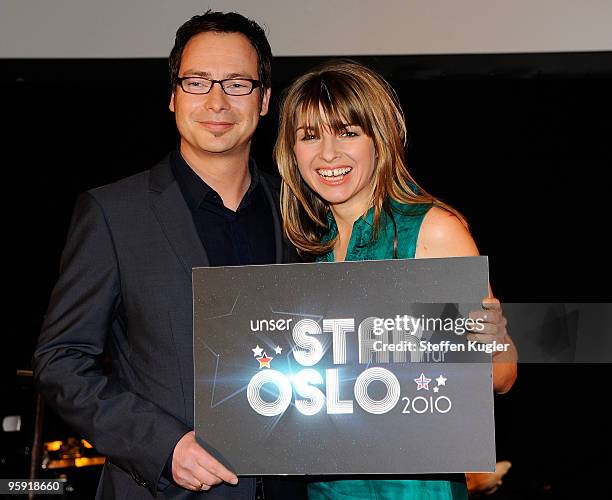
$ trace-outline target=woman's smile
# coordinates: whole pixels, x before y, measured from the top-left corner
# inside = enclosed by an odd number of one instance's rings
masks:
[[[321,178],[322,182],[330,185],[334,185],[341,184],[347,177],[353,169],[352,167],[323,167],[315,169]]]

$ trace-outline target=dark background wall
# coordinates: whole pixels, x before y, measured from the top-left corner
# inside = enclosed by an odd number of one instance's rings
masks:
[[[492,288],[502,302],[610,302],[609,271],[609,171],[612,166],[612,91],[612,53],[571,53],[539,54],[356,57],[382,72],[397,89],[406,115],[410,139],[408,158],[411,170],[422,186],[465,213],[482,254],[489,255]],[[6,292],[3,361],[10,387],[12,368],[27,368],[56,275],[75,197],[82,191],[148,168],[176,144],[173,116],[167,109],[169,94],[165,63],[162,59],[115,60],[0,60],[0,90],[3,100],[1,117],[3,197]],[[554,484],[556,492],[580,491],[585,480],[611,464],[600,434],[605,425],[599,381],[610,378],[609,365],[521,365],[518,383],[510,394],[497,398],[498,457],[513,459],[516,487],[547,496],[546,483]],[[275,170],[270,158],[277,125],[276,106],[280,91],[297,75],[323,58],[277,58],[274,63],[274,101],[271,114],[262,121],[252,148],[259,165],[270,172]],[[130,83],[148,81],[143,92]],[[580,471],[579,480],[569,474]]]

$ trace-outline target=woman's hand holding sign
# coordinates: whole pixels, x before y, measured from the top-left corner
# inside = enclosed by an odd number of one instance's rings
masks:
[[[473,326],[468,328],[472,333],[467,334],[467,340],[482,343],[502,343],[509,344],[509,349],[498,351],[493,354],[493,382],[494,390],[498,393],[505,393],[511,388],[516,378],[517,371],[516,367],[517,357],[517,351],[507,331],[507,320],[503,313],[500,301],[492,296],[485,297],[482,302],[482,309],[471,311],[468,316],[475,321],[480,320]]]

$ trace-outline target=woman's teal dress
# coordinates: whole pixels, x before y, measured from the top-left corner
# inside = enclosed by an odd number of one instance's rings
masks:
[[[308,485],[308,497],[312,500],[373,499],[382,500],[466,500],[468,497],[464,474],[443,474],[445,475],[407,476],[412,479],[376,479],[376,475],[369,479],[344,479],[313,482]],[[354,223],[345,261],[394,259],[394,225],[391,219],[384,211],[381,215],[381,222],[377,239],[372,243],[373,219],[373,209]],[[426,212],[431,208],[431,204],[421,204],[407,205],[391,201],[391,206],[397,232],[397,258],[414,258],[419,230]],[[337,227],[331,211],[328,216],[328,231],[322,241],[328,241],[337,235]],[[317,259],[321,261],[334,262],[333,251]]]

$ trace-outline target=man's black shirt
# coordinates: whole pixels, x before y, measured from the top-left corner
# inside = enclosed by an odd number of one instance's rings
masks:
[[[249,164],[251,183],[238,208],[235,212],[225,207],[220,196],[193,171],[177,150],[171,154],[171,166],[185,200],[189,208],[200,239],[205,249],[211,266],[226,266],[275,263],[275,244],[272,212],[260,182],[258,171],[252,159]]]

